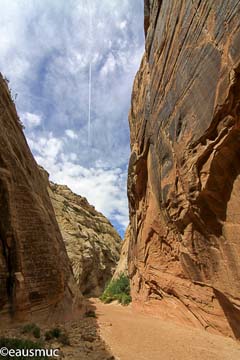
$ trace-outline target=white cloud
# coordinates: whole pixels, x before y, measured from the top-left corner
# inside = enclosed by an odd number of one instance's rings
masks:
[[[70,153],[69,155],[69,159],[74,162],[75,160],[76,162],[78,158],[77,154],[73,153]]]
[[[85,196],[113,220],[125,227],[127,219],[126,170],[129,156],[129,138],[128,117],[133,79],[139,65],[143,51],[144,38],[143,25],[143,0],[91,0],[90,3],[93,20],[92,36],[90,36],[89,12],[86,0],[60,0],[44,1],[15,0],[17,1],[0,0],[1,10],[0,32],[3,39],[0,43],[0,67],[3,74],[9,78],[13,94],[18,93],[16,101],[18,111],[26,127],[25,132],[29,140],[30,147],[41,164],[55,177],[55,181],[61,180],[74,190]],[[92,61],[91,141],[91,146],[87,145],[88,114],[89,65]]]
[[[127,21],[125,20],[121,22],[118,24],[118,27],[122,30],[124,30],[125,29],[127,25]]]
[[[78,137],[76,133],[72,130],[71,129],[67,129],[66,131],[65,129],[65,133],[69,138],[73,139],[77,139]]]
[[[36,155],[44,158],[49,166],[54,164],[57,160],[58,154],[59,156],[63,148],[63,140],[58,138],[54,137],[52,133],[51,132],[46,136],[48,137],[41,137],[39,138],[32,133],[28,139],[29,146],[30,146],[32,150]]]
[[[31,129],[37,127],[41,124],[42,120],[41,116],[33,113],[26,112],[21,115],[21,119],[25,127],[29,127]]]
[[[101,70],[101,72],[100,72],[102,76],[106,76],[110,73],[114,72],[116,67],[116,61],[114,55],[110,53],[104,65]]]
[[[61,184],[66,184],[76,193],[87,198],[90,203],[99,211],[112,220],[117,222],[125,229],[128,223],[128,207],[126,195],[126,169],[114,168],[105,167],[103,163],[99,162],[89,169],[74,162],[77,158],[76,153],[65,154],[64,149],[64,143],[63,139],[54,137],[51,133],[45,138],[38,138],[32,133],[31,138],[28,138],[28,142],[34,153],[36,161],[50,173],[50,179],[55,182]]]

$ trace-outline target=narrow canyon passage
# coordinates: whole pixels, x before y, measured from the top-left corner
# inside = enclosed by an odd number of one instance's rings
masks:
[[[91,301],[96,310],[101,336],[110,348],[116,359],[123,360],[199,360],[207,359],[208,360],[240,360],[240,345],[232,339],[211,334],[202,330],[189,327],[182,327],[173,323],[164,321],[160,319],[139,313],[137,313],[130,307],[125,307],[115,304],[102,304],[99,300],[93,299]]]

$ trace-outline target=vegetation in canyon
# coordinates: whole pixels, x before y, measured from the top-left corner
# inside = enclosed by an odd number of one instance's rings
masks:
[[[130,283],[129,279],[125,274],[121,274],[117,279],[112,279],[107,285],[103,293],[100,298],[102,302],[107,303],[109,303],[115,300],[116,300],[123,305],[127,305],[131,302],[130,287]]]

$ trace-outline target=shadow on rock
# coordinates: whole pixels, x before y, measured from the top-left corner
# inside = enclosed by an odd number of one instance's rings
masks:
[[[8,328],[2,329],[0,331],[0,340],[4,341],[12,348],[12,344],[14,345],[13,349],[20,348],[38,348],[59,349],[59,355],[58,359],[85,360],[114,360],[115,358],[111,353],[106,344],[100,337],[100,333],[99,326],[97,321],[96,308],[91,299],[84,299],[84,306],[85,309],[84,314],[78,315],[73,319],[63,323],[54,323],[49,324],[39,323],[19,323]],[[15,345],[17,340],[17,348]],[[36,358],[40,359],[43,357],[38,357]]]
[[[91,360],[114,360],[115,358],[110,351],[107,346],[105,342],[101,339],[100,334],[99,326],[97,321],[96,308],[93,302],[89,299],[85,299],[85,306],[86,310],[84,315],[75,320],[68,323],[65,326],[68,333],[70,342],[70,346],[66,346],[61,348],[62,354],[62,359]]]

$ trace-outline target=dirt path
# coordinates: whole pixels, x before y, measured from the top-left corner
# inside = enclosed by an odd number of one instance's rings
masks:
[[[112,351],[116,359],[125,360],[240,360],[240,344],[231,339],[220,336],[213,335],[203,330],[183,327],[170,322],[163,321],[157,318],[148,316],[134,312],[130,307],[125,307],[115,304],[104,305],[98,300],[92,300],[93,304],[96,308],[96,312],[101,335]]]

